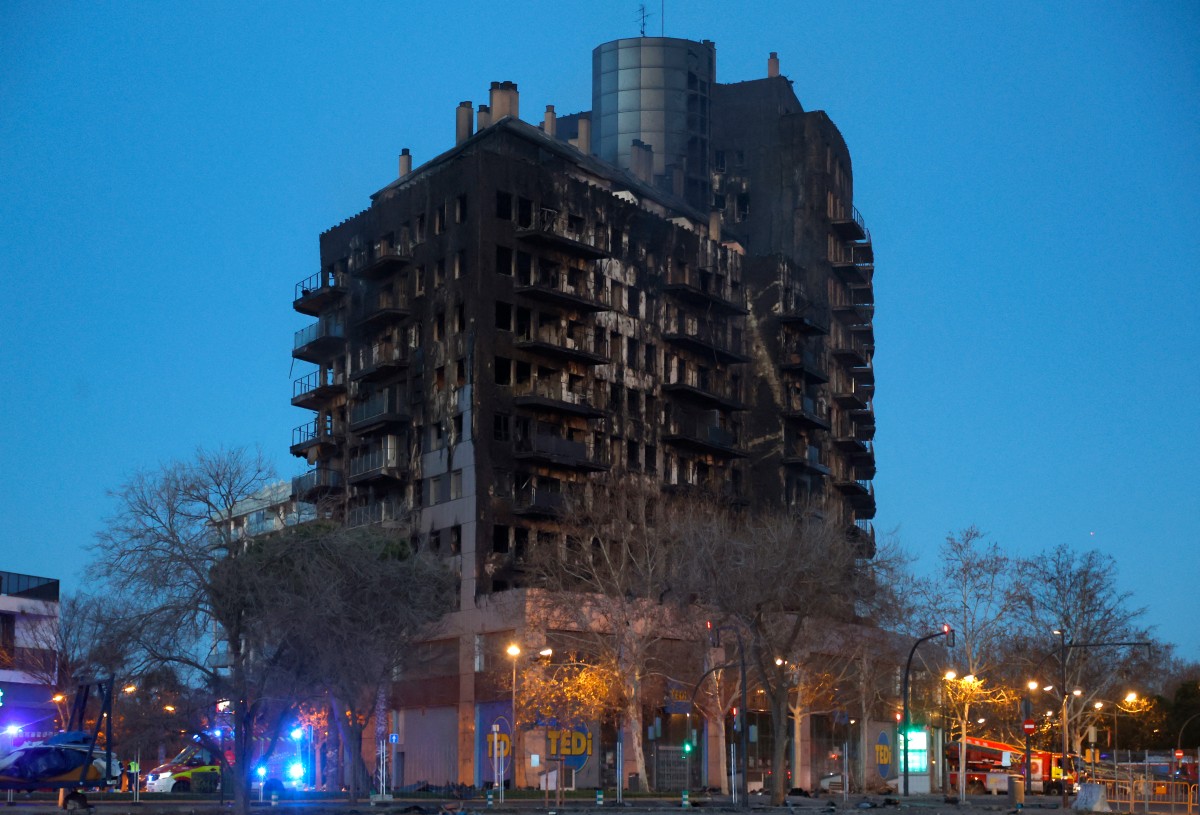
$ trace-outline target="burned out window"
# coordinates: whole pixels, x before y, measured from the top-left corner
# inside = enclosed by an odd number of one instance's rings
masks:
[[[496,218],[506,220],[512,220],[513,211],[512,210],[512,195],[504,191],[498,191],[496,199]]]

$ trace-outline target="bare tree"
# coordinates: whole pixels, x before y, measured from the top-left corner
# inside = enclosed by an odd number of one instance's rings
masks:
[[[794,685],[787,665],[809,660],[831,622],[853,619],[859,586],[858,554],[841,527],[819,510],[799,513],[767,513],[732,516],[714,507],[677,518],[677,538],[688,542],[689,555],[680,574],[690,594],[719,613],[722,623],[741,633],[745,659],[768,703],[776,738],[773,750],[772,802],[777,805],[785,800],[787,789],[786,758],[789,703]]]
[[[121,615],[110,617],[105,636],[138,673],[171,668],[185,684],[208,690],[210,700],[228,698],[234,729],[234,766],[229,768],[238,812],[248,813],[252,736],[280,722],[269,696],[288,672],[285,654],[261,616],[263,574],[241,567],[246,546],[231,522],[240,504],[268,485],[273,474],[261,454],[241,449],[201,450],[191,460],[171,462],[153,471],[138,472],[112,494],[117,510],[98,535],[94,550],[101,575],[106,578],[114,596],[125,599]],[[211,706],[196,710],[187,725],[204,740]],[[209,744],[212,752],[226,764],[221,745]]]
[[[1097,701],[1118,702],[1131,690],[1130,680],[1159,673],[1159,665],[1151,663],[1151,649],[1126,643],[1151,643],[1151,634],[1141,622],[1145,610],[1132,605],[1132,595],[1118,589],[1116,561],[1110,556],[1095,550],[1079,552],[1063,544],[1046,553],[1016,563],[1019,579],[1011,590],[1011,601],[1018,624],[1016,629],[1026,633],[1017,663],[1029,677],[1057,687],[1065,676],[1067,686],[1057,689],[1057,694],[1071,694],[1068,712],[1073,751],[1080,752],[1087,725]],[[1154,648],[1155,662],[1167,653],[1166,648]],[[1064,640],[1067,645],[1065,666],[1060,664]]]
[[[971,722],[971,711],[978,706],[1003,701],[1008,692],[1005,686],[989,679],[992,673],[999,673],[999,659],[1005,640],[1011,636],[1013,618],[1011,600],[1013,566],[999,546],[976,527],[970,526],[956,534],[948,535],[939,551],[941,571],[937,577],[920,583],[924,601],[920,610],[924,627],[929,629],[947,622],[954,629],[956,643],[949,656],[956,675],[945,683],[945,689],[963,745]],[[960,747],[957,777],[959,796],[966,794],[966,751]]]
[[[373,716],[383,717],[381,701],[394,676],[405,665],[407,656],[441,616],[451,610],[455,597],[455,576],[444,564],[433,557],[412,552],[404,536],[371,528],[346,529],[320,522],[295,526],[274,535],[279,540],[260,543],[254,555],[262,571],[275,577],[266,598],[273,629],[292,649],[298,674],[309,684],[327,689],[339,715],[334,717],[351,760],[348,790],[352,802],[367,790],[370,779],[361,755],[364,730]]]
[[[669,517],[681,509],[664,501],[657,484],[626,479],[618,482],[596,482],[588,499],[569,506],[564,522],[567,540],[565,548],[535,552],[530,564],[537,582],[547,590],[541,594],[540,626],[554,632],[567,648],[608,669],[620,686],[617,696],[630,742],[627,746],[640,778],[647,779],[643,739],[642,706],[647,678],[665,668],[655,657],[663,638],[678,638],[681,618],[673,575],[678,563],[679,539],[671,536]]]

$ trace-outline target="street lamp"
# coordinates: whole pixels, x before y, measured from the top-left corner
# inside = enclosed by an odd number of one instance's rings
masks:
[[[943,624],[940,631],[927,635],[916,640],[909,653],[903,677],[902,692],[903,719],[902,726],[903,794],[906,798],[909,794],[908,732],[910,726],[909,703],[909,676],[913,659],[918,648],[923,642],[939,637],[946,637],[946,645],[949,649],[954,647],[954,630],[947,624]]]
[[[516,697],[517,679],[517,660],[521,653],[521,648],[515,643],[511,643],[505,651],[512,660],[512,675],[511,692],[512,696],[511,707],[510,740],[510,755],[513,773],[513,782],[515,789],[517,770],[516,753],[517,729],[516,725],[517,713]],[[504,787],[502,779],[495,779],[499,785],[499,802],[504,803]]]

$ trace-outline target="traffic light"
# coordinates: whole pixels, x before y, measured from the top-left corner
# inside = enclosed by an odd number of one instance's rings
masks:
[[[943,624],[942,629],[943,633],[946,638],[946,646],[952,649],[955,645],[955,633],[949,624]]]
[[[710,619],[705,622],[711,648],[716,648],[720,646],[719,634],[719,630]]]

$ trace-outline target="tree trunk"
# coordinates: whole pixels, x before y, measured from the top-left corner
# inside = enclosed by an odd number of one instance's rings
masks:
[[[959,748],[958,786],[958,793],[960,801],[965,801],[965,797],[967,788],[966,769],[967,737],[967,723],[969,718],[970,704],[965,704],[963,708],[962,715],[960,722],[961,726],[961,732]]]
[[[719,787],[723,795],[729,794],[728,749],[725,726],[725,719],[723,711],[720,716],[706,716],[708,725],[716,735],[716,747],[718,762],[718,770],[720,781]],[[709,781],[711,786],[712,777]]]
[[[812,783],[808,778],[801,778],[802,756],[802,748],[801,744],[803,721],[803,716],[798,712],[793,712],[792,721],[792,759],[791,766],[793,787],[807,787]]]
[[[788,694],[786,689],[781,693],[776,693],[771,705],[773,732],[778,735],[774,740],[772,752],[772,764],[771,805],[780,807],[786,803],[787,787],[786,761],[787,755],[787,740],[781,737],[787,730],[788,708]]]
[[[635,770],[641,781],[643,790],[650,791],[650,785],[646,770],[646,763],[644,750],[643,721],[640,699],[636,696],[630,695],[625,708],[625,718],[628,723],[631,744],[629,746],[632,750],[635,763]],[[625,772],[622,767],[619,772]],[[620,778],[617,783],[622,783]]]

